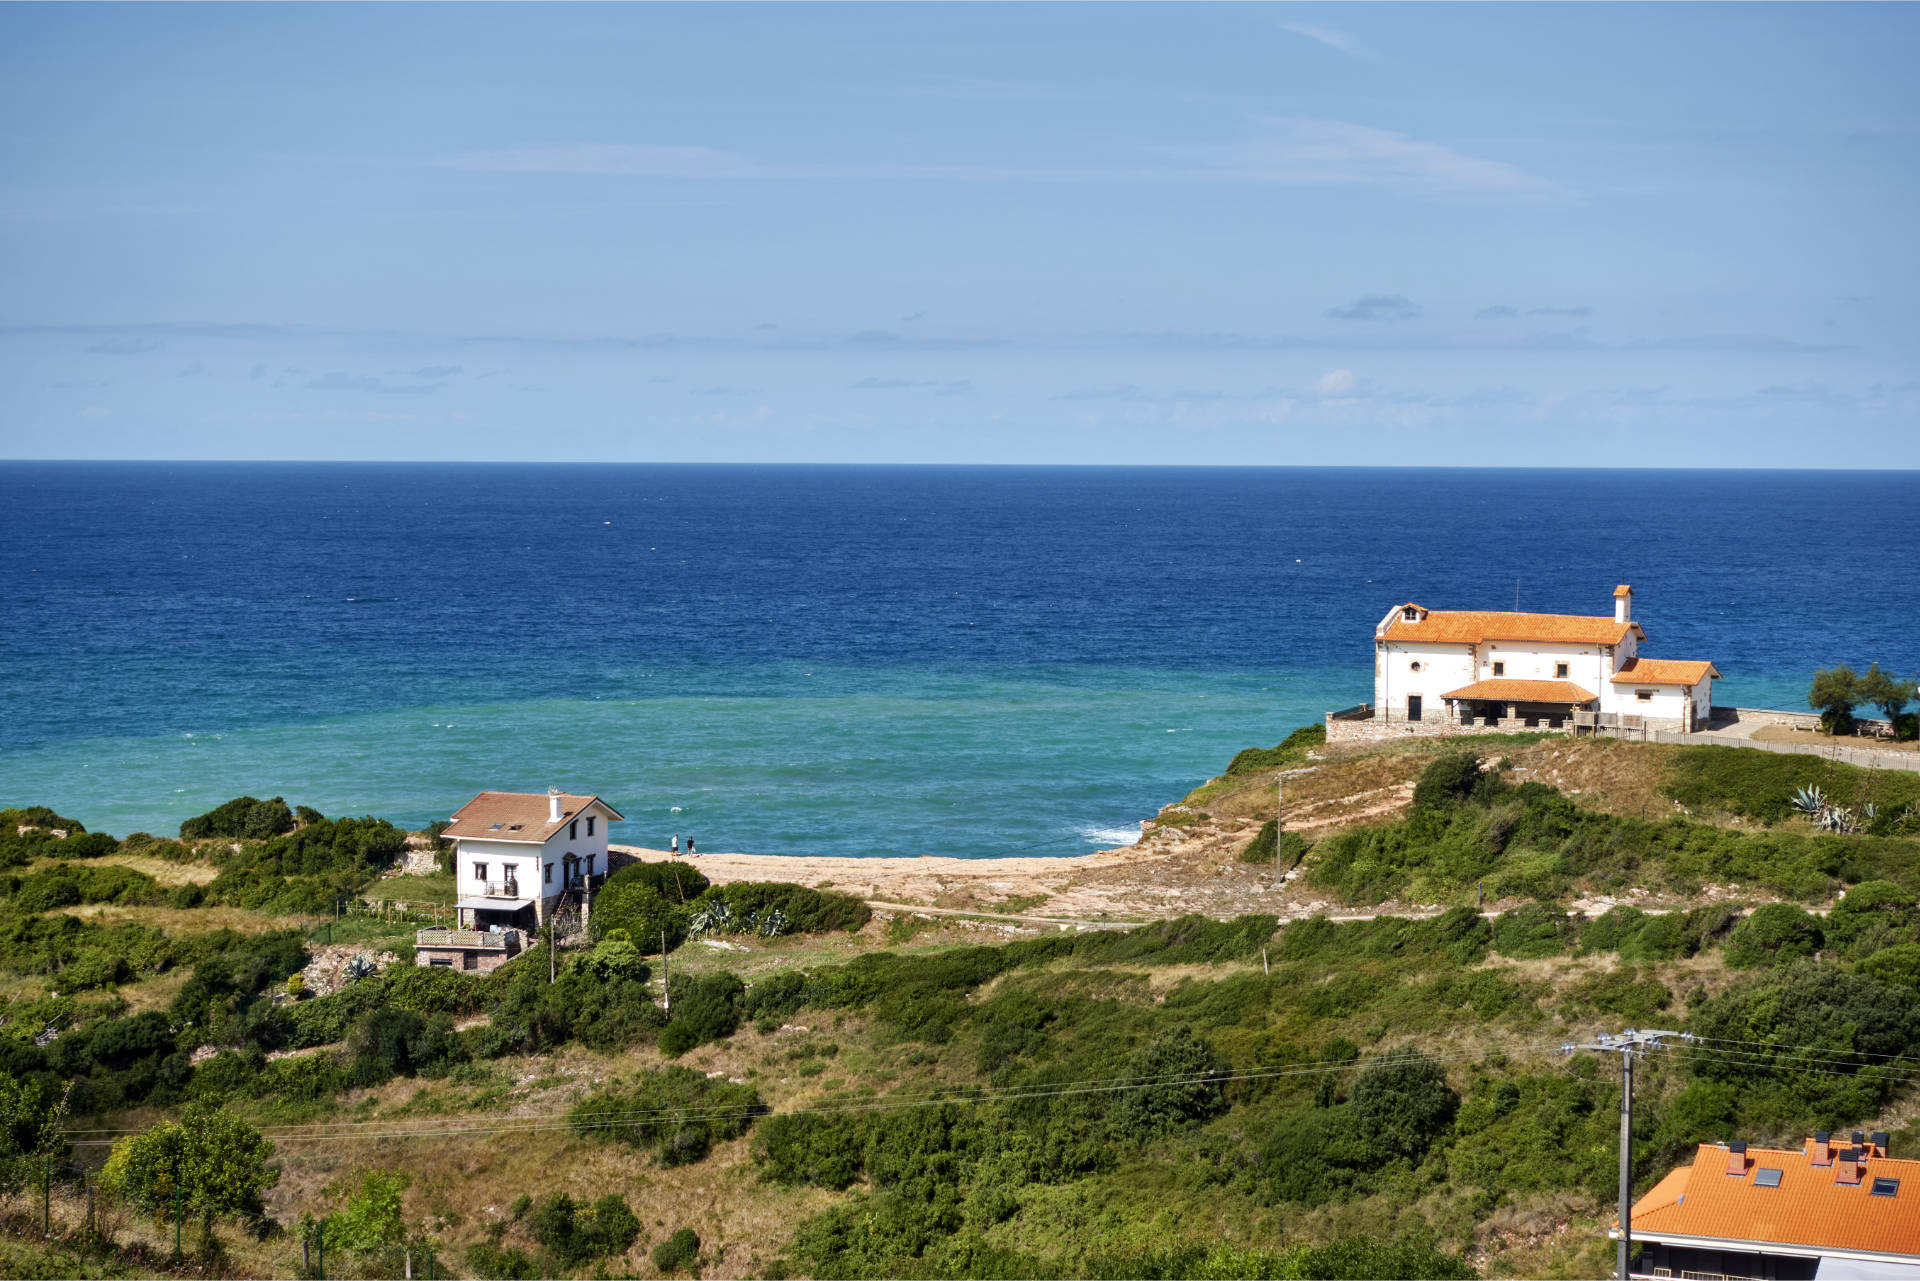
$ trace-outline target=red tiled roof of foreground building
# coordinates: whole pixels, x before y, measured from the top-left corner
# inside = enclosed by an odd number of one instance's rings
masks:
[[[1710,661],[1649,659],[1637,657],[1626,662],[1611,679],[1613,683],[1672,686],[1694,686],[1707,676],[1720,678],[1720,674]]]
[[[1450,644],[1477,644],[1488,640],[1531,641],[1564,644],[1618,644],[1630,633],[1644,640],[1644,633],[1638,623],[1616,621],[1613,617],[1484,611],[1429,611],[1410,603],[1397,608],[1383,636],[1390,641]],[[1403,616],[1407,607],[1422,611],[1423,617],[1411,622]]]
[[[442,835],[447,838],[483,839],[520,843],[540,844],[595,803],[614,819],[622,819],[621,815],[597,796],[561,794],[561,818],[550,821],[549,793],[516,793],[484,791],[457,811]]]
[[[1812,1141],[1800,1150],[1750,1148],[1742,1155],[1717,1144],[1700,1144],[1693,1165],[1674,1169],[1634,1205],[1632,1212],[1634,1235],[1669,1239],[1680,1237],[1790,1245],[1809,1248],[1920,1256],[1920,1162],[1877,1155],[1871,1144],[1857,1150],[1869,1154],[1857,1164],[1857,1182],[1842,1182],[1848,1164],[1840,1159],[1852,1145]],[[1894,1195],[1873,1195],[1876,1178],[1899,1181]],[[1763,1186],[1758,1175],[1764,1170],[1779,1170],[1778,1186]],[[1816,1163],[1823,1152],[1830,1158],[1826,1164]]]
[[[1443,694],[1445,699],[1473,699],[1520,703],[1584,704],[1595,700],[1596,696],[1572,682],[1563,681],[1498,678],[1478,681]]]

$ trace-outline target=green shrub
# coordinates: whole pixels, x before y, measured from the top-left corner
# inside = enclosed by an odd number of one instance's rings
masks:
[[[617,1141],[652,1151],[658,1164],[671,1167],[704,1159],[714,1143],[740,1137],[766,1109],[752,1086],[737,1085],[675,1065],[646,1072],[625,1087],[613,1082],[585,1098],[569,1112],[569,1123],[577,1133],[600,1142]]]
[[[1731,931],[1724,952],[1727,965],[1738,968],[1766,966],[1812,955],[1821,948],[1824,939],[1819,920],[1795,904],[1771,903],[1759,908]]]
[[[589,1206],[577,1203],[565,1193],[553,1194],[533,1210],[529,1228],[533,1236],[562,1268],[572,1269],[593,1258],[624,1253],[639,1235],[640,1223],[623,1198],[610,1193]]]
[[[1426,767],[1416,785],[1412,804],[1417,808],[1439,808],[1464,802],[1485,788],[1490,777],[1484,769],[1482,759],[1471,751],[1452,751],[1438,756]]]
[[[1460,1096],[1448,1085],[1444,1068],[1437,1061],[1416,1050],[1374,1060],[1361,1071],[1352,1090],[1352,1106],[1358,1131],[1371,1147],[1418,1162],[1452,1121],[1460,1103]]]
[[[263,801],[250,796],[243,796],[225,803],[212,810],[184,821],[179,829],[182,840],[218,838],[245,840],[261,840],[292,831],[295,826],[295,817],[282,797]]]
[[[1885,984],[1903,986],[1920,994],[1920,943],[1906,943],[1892,946],[1874,953],[1858,964],[1857,972]]]
[[[869,922],[872,910],[862,898],[836,891],[823,891],[795,884],[775,882],[739,882],[707,888],[693,905],[692,928],[694,932],[731,933],[756,933],[768,938],[793,933],[852,932]]]
[[[1272,865],[1274,861],[1276,840],[1278,833],[1277,822],[1269,820],[1260,829],[1253,840],[1241,851],[1239,858],[1244,863]],[[1281,861],[1282,867],[1292,867],[1302,861],[1311,848],[1308,842],[1297,833],[1287,832],[1284,839],[1284,855]]]
[[[632,862],[608,878],[602,890],[617,885],[649,885],[671,904],[688,906],[711,886],[708,878],[690,863],[674,860]]]
[[[1282,767],[1305,759],[1310,749],[1324,744],[1326,740],[1326,729],[1323,722],[1295,729],[1279,744],[1272,749],[1249,748],[1238,753],[1229,764],[1226,771],[1227,776],[1248,774]]]
[[[1114,1113],[1118,1132],[1137,1138],[1150,1137],[1176,1127],[1212,1118],[1226,1108],[1221,1082],[1229,1066],[1211,1045],[1194,1034],[1191,1027],[1180,1025],[1158,1035],[1129,1059],[1125,1076],[1144,1083],[1125,1090]]]
[[[1516,959],[1555,956],[1567,951],[1579,936],[1581,927],[1563,908],[1551,903],[1530,903],[1499,915],[1494,924],[1493,947],[1502,954]]]
[[[595,938],[603,940],[618,929],[644,953],[650,953],[664,945],[668,951],[678,948],[687,939],[690,913],[688,908],[665,898],[654,884],[641,877],[621,880],[628,873],[653,864],[637,864],[615,875],[595,894],[589,927]]]
[[[669,1274],[691,1269],[698,1260],[701,1243],[697,1234],[690,1228],[682,1227],[652,1250],[652,1262],[657,1270]]]

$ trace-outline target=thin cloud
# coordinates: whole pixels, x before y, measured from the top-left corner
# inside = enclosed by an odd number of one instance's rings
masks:
[[[1517,317],[1519,313],[1516,307],[1508,305],[1491,305],[1482,308],[1475,313],[1475,320],[1496,320],[1511,319]]]
[[[1533,316],[1582,318],[1590,317],[1593,313],[1593,308],[1586,306],[1574,307],[1538,307],[1530,309],[1526,314]]]
[[[109,338],[86,346],[85,351],[90,354],[113,355],[134,355],[150,353],[159,350],[159,343],[133,338]]]
[[[350,375],[340,371],[332,371],[306,382],[305,387],[310,390],[343,391],[383,394],[427,394],[440,390],[445,384],[439,381],[415,384],[387,383],[383,378],[370,375]]]
[[[835,164],[760,160],[745,154],[698,146],[587,142],[531,145],[470,151],[434,162],[439,167],[472,172],[617,176],[669,180],[748,181],[809,180],[892,180],[1005,183],[1234,183],[1312,187],[1371,187],[1418,198],[1565,201],[1575,195],[1559,183],[1532,175],[1507,162],[1471,156],[1440,144],[1365,125],[1301,117],[1257,117],[1256,136],[1237,142],[1157,151],[1158,164],[1036,167],[890,162]]]
[[[1366,57],[1370,56],[1361,44],[1350,34],[1315,24],[1290,22],[1281,24],[1284,30],[1316,42],[1352,57]]]
[[[1365,295],[1346,305],[1329,308],[1324,314],[1326,318],[1371,323],[1391,323],[1418,318],[1422,313],[1422,308],[1403,295]]]

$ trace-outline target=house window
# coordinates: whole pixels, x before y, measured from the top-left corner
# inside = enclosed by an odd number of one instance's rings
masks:
[[[1403,619],[1410,622],[1417,621],[1418,617],[1418,611],[1413,607],[1410,606],[1403,609]]]
[[[1555,674],[1556,678],[1564,679],[1568,677],[1569,673],[1569,665],[1566,663],[1557,663],[1555,666]]]
[[[544,882],[548,884],[552,883],[552,876],[553,864],[547,862],[544,866]]]
[[[449,957],[437,957],[429,959],[429,967],[452,968],[453,962],[453,958]]]
[[[473,865],[473,871],[475,880],[482,883],[486,882],[488,865],[483,862],[475,862]]]
[[[1416,660],[1410,663],[1410,672],[1418,673],[1421,669],[1421,663]]]
[[[595,856],[592,854],[588,854],[585,859],[586,876],[590,877],[594,874],[593,867]]]
[[[1492,674],[1497,677],[1504,676],[1505,666],[1504,662],[1497,661],[1492,664]]]
[[[578,840],[578,819],[570,823],[569,832],[569,840]]]
[[[1886,1177],[1877,1177],[1872,1180],[1870,1188],[1870,1195],[1878,1197],[1893,1197],[1897,1196],[1900,1180],[1896,1178]]]
[[[587,834],[590,839],[594,835],[595,817],[590,815],[586,818],[587,826]]]
[[[1649,690],[1636,690],[1636,696],[1637,700],[1643,702],[1651,702],[1653,699],[1653,691]]]

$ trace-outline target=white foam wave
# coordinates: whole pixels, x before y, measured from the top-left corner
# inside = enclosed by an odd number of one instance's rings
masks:
[[[1090,841],[1098,844],[1100,848],[1120,848],[1136,844],[1140,838],[1138,829],[1120,828],[1087,827],[1080,829],[1081,835]]]

